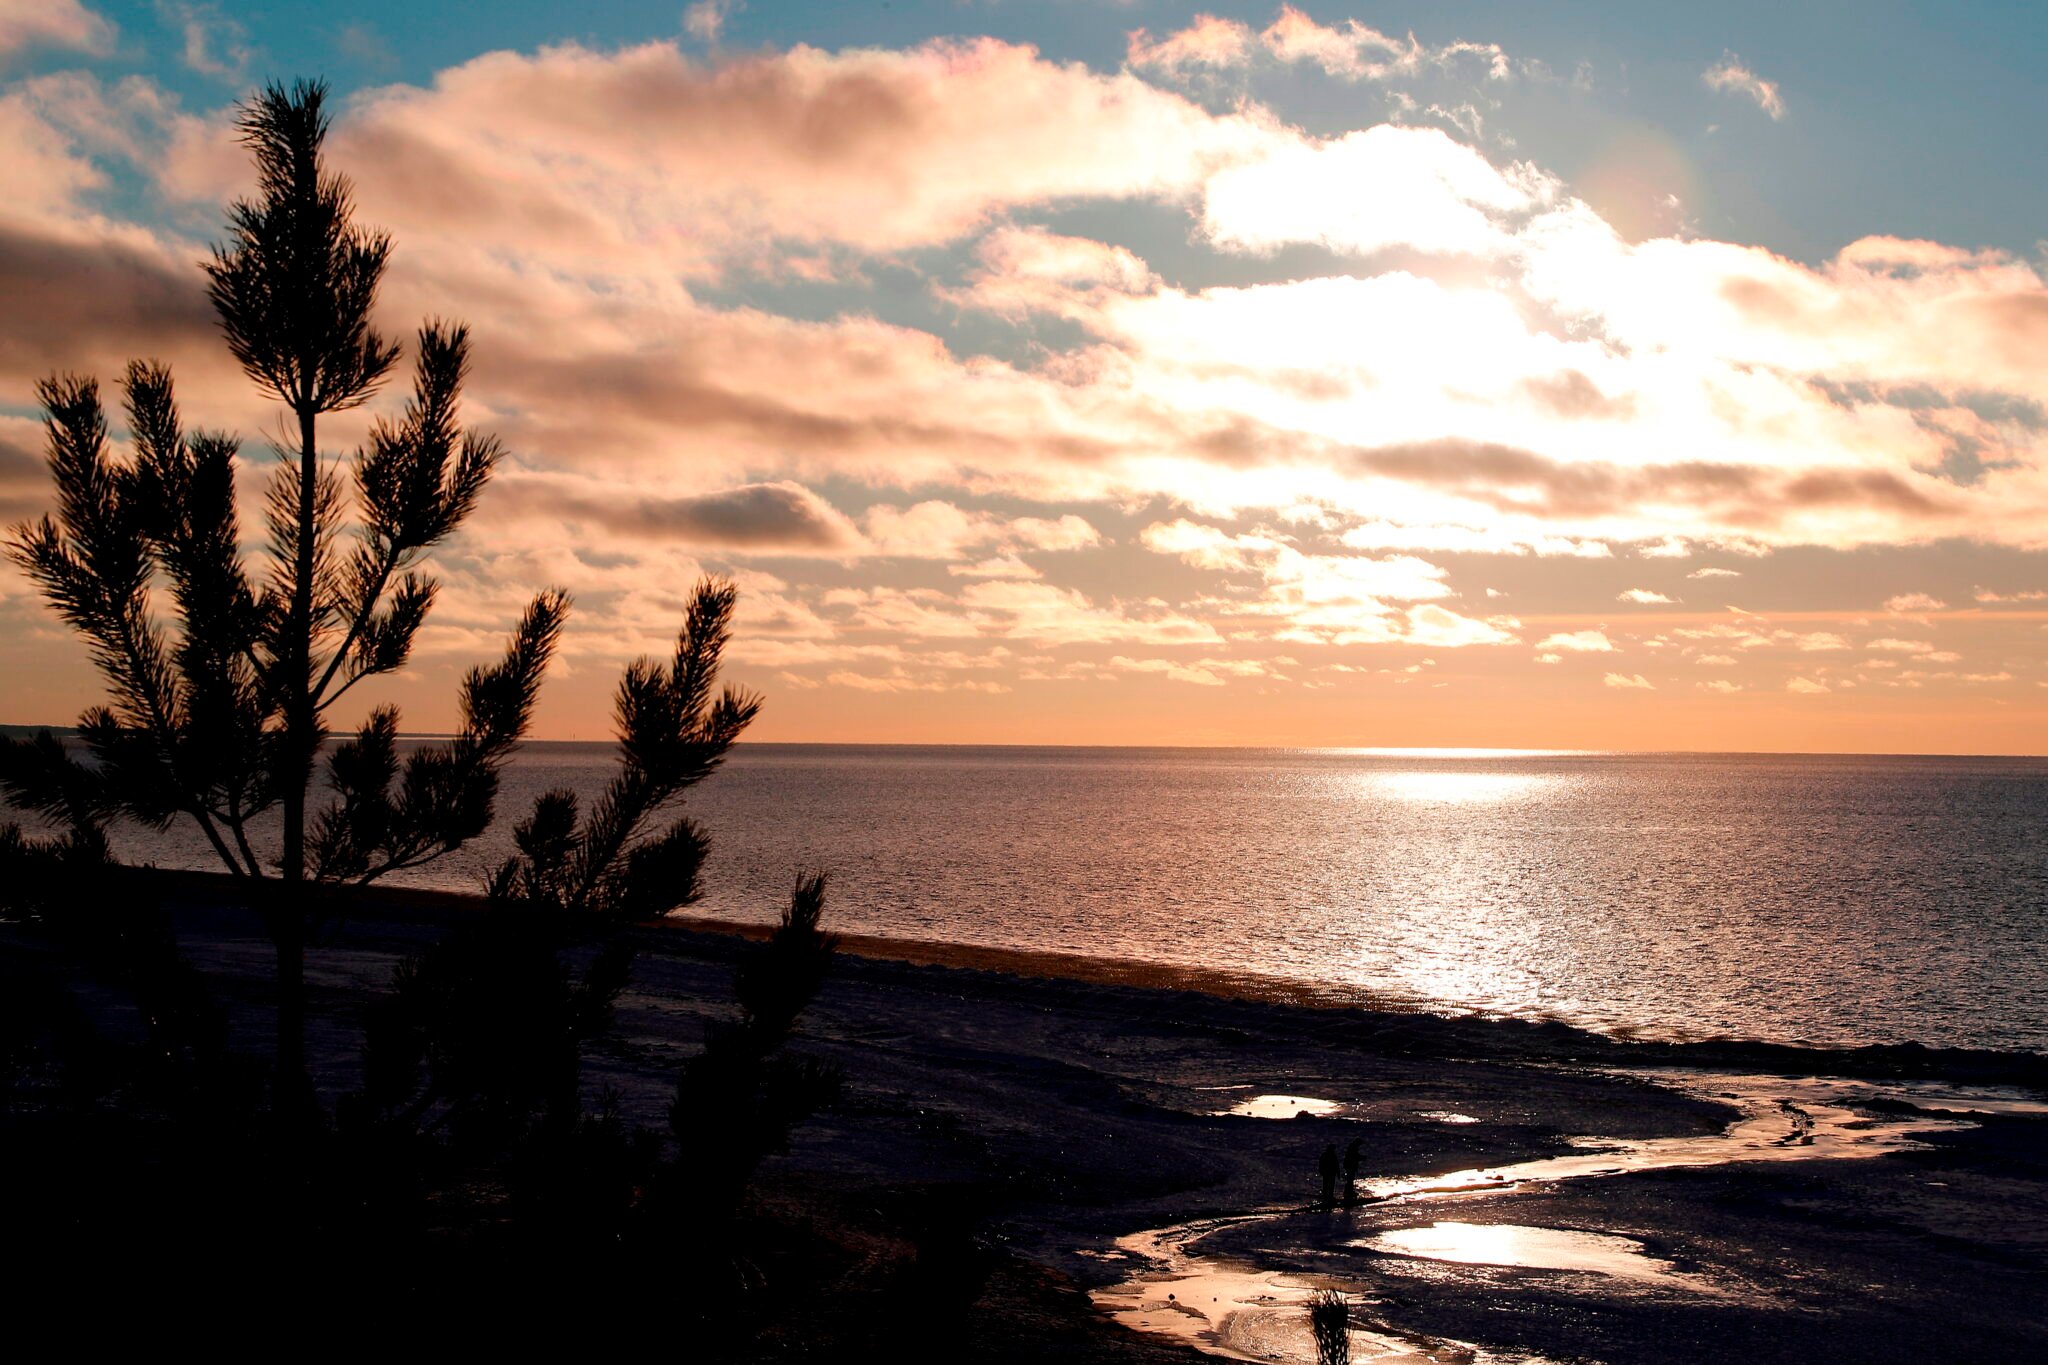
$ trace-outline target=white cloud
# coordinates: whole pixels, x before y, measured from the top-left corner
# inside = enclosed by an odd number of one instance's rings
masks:
[[[871,675],[842,670],[829,673],[824,680],[827,685],[874,693],[939,692],[952,691],[1007,693],[1012,689],[1006,684],[992,681],[920,677],[900,669],[886,675]]]
[[[1100,543],[1100,533],[1085,519],[1072,513],[1051,519],[1031,517],[1008,518],[980,510],[965,509],[945,500],[929,500],[906,507],[878,504],[869,508],[860,519],[873,554],[933,559],[958,559],[976,549],[999,547],[1059,551],[1086,548]]]
[[[1434,604],[1434,600],[1452,595],[1444,568],[1410,555],[1380,557],[1305,553],[1283,539],[1256,532],[1236,533],[1182,519],[1145,527],[1139,542],[1157,553],[1173,555],[1198,568],[1257,576],[1262,590],[1258,597],[1215,598],[1209,605],[1220,614],[1265,621],[1278,640],[1344,645],[1404,643],[1447,648],[1513,643],[1519,622],[1507,616],[1469,617]]]
[[[1109,658],[1107,667],[1118,672],[1157,673],[1171,680],[1205,686],[1223,686],[1230,678],[1252,678],[1268,676],[1268,666],[1259,660],[1206,658],[1192,661],[1181,661],[1155,658],[1135,659],[1120,655]]]
[[[733,13],[745,8],[744,0],[694,0],[684,11],[683,26],[685,31],[693,37],[707,43],[716,42],[722,38],[725,25]]]
[[[1159,283],[1147,264],[1127,249],[1082,238],[1053,233],[1041,227],[1005,226],[987,233],[975,251],[980,265],[965,289],[939,291],[947,300],[1017,320],[1035,312],[1087,314],[1083,302],[1098,307],[1105,292],[1136,294],[1150,291]]]
[[[1646,558],[1686,558],[1693,552],[1693,545],[1683,537],[1675,536],[1665,536],[1655,541],[1647,542],[1636,547],[1636,554]]]
[[[156,11],[161,20],[176,27],[181,35],[183,61],[194,72],[230,83],[239,83],[244,79],[255,54],[248,42],[246,30],[239,22],[223,14],[218,5],[208,0],[156,0]]]
[[[1830,652],[1852,649],[1852,645],[1846,638],[1834,632],[1796,632],[1785,630],[1776,630],[1771,633],[1771,642],[1788,646],[1801,652]]]
[[[1346,529],[1339,537],[1344,545],[1355,549],[1456,553],[1484,553],[1533,555],[1537,557],[1608,558],[1613,554],[1606,542],[1543,534],[1525,534],[1505,526],[1481,527],[1442,525],[1405,525],[1376,520]]]
[[[1629,690],[1654,690],[1654,685],[1641,674],[1626,675],[1609,671],[1604,678],[1604,685],[1610,688]]]
[[[1044,577],[1041,572],[1013,554],[1002,554],[970,564],[948,565],[948,572],[954,576],[972,578],[1038,579]]]
[[[110,51],[116,37],[115,25],[76,0],[0,0],[0,56],[39,46],[80,51],[98,55]]]
[[[1559,651],[1577,653],[1601,653],[1618,652],[1617,647],[1604,632],[1596,629],[1590,629],[1573,632],[1553,634],[1538,642],[1536,649],[1543,651]]]
[[[1617,600],[1643,605],[1658,604],[1668,605],[1674,604],[1676,600],[1661,593],[1641,588],[1630,588],[1618,594]]]
[[[337,159],[357,169],[363,206],[402,234],[429,227],[472,234],[479,250],[507,241],[539,246],[561,268],[710,271],[774,242],[838,243],[875,252],[954,240],[983,226],[1002,210],[1076,198],[1143,199],[1183,195],[1221,165],[1300,140],[1260,113],[1215,115],[1135,77],[1045,60],[1031,47],[985,38],[931,41],[909,49],[797,47],[700,63],[669,42],[600,51],[568,43],[525,54],[494,52],[438,73],[431,87],[388,86],[359,99],[336,137]],[[230,128],[206,126],[206,159],[175,167],[198,198],[216,199],[222,186],[198,172],[239,166]]]
[[[1725,53],[1721,61],[1703,71],[1702,78],[1708,87],[1719,92],[1737,94],[1751,99],[1774,121],[1782,120],[1787,112],[1777,83],[1763,79],[1745,65],[1732,53]]]
[[[1126,61],[1132,67],[1184,78],[1196,70],[1213,70],[1245,65],[1251,58],[1256,40],[1248,24],[1199,13],[1187,28],[1155,39],[1142,27],[1128,34]]]
[[[1169,523],[1154,523],[1141,531],[1140,540],[1145,547],[1158,553],[1177,556],[1198,567],[1213,569],[1251,570],[1286,547],[1284,541],[1262,534],[1233,534],[1212,526],[1195,523],[1183,518]]]
[[[1786,690],[1796,694],[1807,695],[1820,695],[1829,693],[1831,689],[1823,682],[1803,676],[1794,676],[1786,683]]]
[[[1496,617],[1483,620],[1467,617],[1433,604],[1426,604],[1409,609],[1406,642],[1427,647],[1452,648],[1517,643],[1514,628],[1519,624],[1511,617]]]
[[[1221,638],[1213,627],[1160,605],[1146,603],[1097,607],[1080,591],[1042,583],[992,580],[970,583],[961,591],[960,600],[985,631],[1046,644],[1135,640],[1162,643],[1219,643]]]
[[[1332,77],[1353,81],[1386,81],[1463,67],[1487,81],[1509,81],[1518,67],[1497,44],[1458,40],[1431,48],[1410,34],[1399,39],[1354,19],[1324,26],[1288,3],[1266,29],[1257,32],[1243,22],[1201,13],[1185,29],[1156,38],[1141,28],[1128,35],[1126,60],[1131,66],[1181,78],[1204,72],[1243,68],[1258,62],[1313,65]]]
[[[1316,242],[1342,252],[1370,253],[1397,246],[1450,255],[1493,255],[1505,249],[1508,241],[1505,217],[1534,208],[1554,191],[1549,181],[1524,168],[1501,172],[1479,153],[1435,129],[1382,125],[1322,143],[1277,147],[1266,156],[1219,170],[1207,182],[1201,221],[1209,241],[1228,249],[1263,252],[1294,242]]]
[[[683,446],[734,482],[845,476],[876,486],[957,485],[1044,502],[1142,503],[1163,493],[1222,516],[1318,506],[1360,550],[1605,555],[1614,543],[1645,553],[1930,542],[1959,534],[2025,546],[2048,538],[2048,439],[2013,424],[1967,427],[1966,392],[2042,402],[2048,287],[2026,260],[1886,239],[1863,240],[1818,267],[1703,238],[1627,242],[1541,170],[1500,166],[1439,132],[1382,126],[1315,142],[1250,105],[1219,116],[1126,74],[1102,75],[989,39],[891,50],[757,52],[705,64],[663,43],[602,54],[572,47],[477,58],[421,89],[390,87],[344,113],[335,156],[357,175],[365,215],[398,232],[393,304],[471,318],[481,339],[475,397],[515,416],[506,437],[555,461],[650,463]],[[1399,240],[1483,252],[1495,287],[1476,287],[1446,263],[1197,289],[1169,287],[1126,246],[1023,226],[988,231],[962,284],[932,281],[938,293],[1025,328],[1054,313],[1079,331],[1071,345],[1022,336],[1027,362],[957,356],[936,334],[851,313],[820,323],[698,303],[677,282],[739,271],[845,278],[903,248],[952,241],[1033,205],[1197,198],[1221,239],[1260,249],[1301,240],[1358,248]],[[243,159],[221,124],[190,122],[159,170],[169,189],[210,202],[241,185]],[[1987,454],[1985,476],[1964,486],[1930,473],[1964,436]],[[128,344],[108,331],[89,353],[37,338],[41,365],[91,362]],[[1949,406],[1902,408],[1892,392],[1934,393]],[[1041,115],[1017,121],[1018,90],[1046,97]],[[1371,196],[1337,172],[1373,170]],[[1235,177],[1268,178],[1232,199]]]

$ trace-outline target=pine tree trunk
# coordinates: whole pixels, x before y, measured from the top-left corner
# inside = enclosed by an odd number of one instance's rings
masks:
[[[306,997],[304,975],[304,917],[294,888],[283,891],[292,900],[281,908],[276,931],[277,1043],[276,1089],[273,1098],[276,1113],[291,1127],[310,1112],[315,1102],[305,1055]]]
[[[304,1031],[305,1017],[304,964],[305,925],[303,836],[305,781],[302,771],[288,772],[283,800],[284,845],[280,880],[275,887],[276,902],[271,911],[271,933],[276,953],[276,1105],[280,1113],[299,1107],[311,1088],[305,1065]],[[294,759],[300,751],[295,737],[287,743]]]
[[[312,609],[318,464],[314,413],[308,404],[299,411],[301,440],[298,536],[286,647],[291,652],[284,666],[287,771],[283,774],[281,884],[272,927],[277,957],[276,1103],[279,1114],[309,1112],[314,1101],[305,1060],[304,952],[307,922],[304,840],[307,792],[314,755],[314,720],[311,690]]]

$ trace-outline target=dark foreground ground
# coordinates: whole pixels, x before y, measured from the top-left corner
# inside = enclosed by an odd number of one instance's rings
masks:
[[[1098,1312],[1087,1292],[1131,1274],[1113,1244],[1142,1229],[1310,1202],[1318,1152],[1362,1137],[1366,1176],[1424,1175],[1568,1152],[1572,1135],[1641,1138],[1713,1133],[1728,1110],[1598,1068],[1664,1065],[1926,1077],[2040,1086],[2034,1059],[1897,1050],[1860,1053],[1618,1044],[1557,1027],[1386,1014],[1024,973],[1045,963],[957,968],[845,954],[804,1024],[801,1050],[841,1066],[848,1090],[759,1173],[742,1276],[713,1283],[665,1274],[656,1248],[606,1298],[578,1279],[573,1303],[551,1301],[529,1266],[497,1265],[468,1232],[406,1251],[384,1266],[336,1265],[266,1234],[260,1212],[233,1208],[205,1227],[206,1190],[157,1190],[145,1141],[123,1126],[40,1128],[32,1111],[10,1116],[4,1200],[15,1300],[88,1342],[126,1328],[170,1338],[233,1334],[259,1317],[240,1291],[291,1288],[295,1334],[428,1333],[468,1340],[566,1335],[598,1350],[629,1350],[619,1325],[670,1330],[660,1349],[687,1359],[861,1359],[1124,1362],[1204,1359],[1184,1345],[1131,1331]],[[1374,1211],[1307,1212],[1219,1233],[1211,1249],[1259,1264],[1308,1268],[1355,1292],[1369,1317],[1487,1348],[1497,1356],[1610,1362],[2048,1360],[2048,1118],[1991,1116],[1912,1151],[1868,1160],[1724,1165],[1528,1187],[1430,1211],[1432,1217],[1621,1233],[1682,1270],[1756,1291],[1722,1296],[1619,1287],[1598,1274],[1388,1262],[1346,1246],[1375,1227]],[[588,1082],[616,1089],[627,1116],[657,1123],[670,1099],[675,1070],[727,1004],[732,966],[745,941],[726,933],[646,930],[615,1040],[589,1065]],[[315,1083],[330,1095],[356,1084],[357,1014],[400,958],[439,932],[433,917],[358,918],[311,959]],[[230,1006],[236,1047],[267,1051],[269,948],[242,917],[186,904],[178,912],[181,947]],[[1338,1099],[1345,1116],[1278,1121],[1217,1115],[1234,1098],[1262,1091]],[[154,1284],[177,1288],[146,1322],[123,1318]]]

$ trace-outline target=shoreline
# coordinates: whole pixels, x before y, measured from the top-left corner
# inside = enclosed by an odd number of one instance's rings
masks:
[[[848,956],[942,970],[979,972],[1100,987],[1179,993],[1368,1019],[1412,1033],[1415,1050],[1464,1050],[1527,1059],[1626,1067],[1692,1067],[1882,1078],[1918,1078],[2021,1085],[2048,1090],[2048,1055],[2015,1049],[1938,1047],[1916,1042],[1834,1047],[1730,1037],[1666,1039],[1600,1031],[1562,1020],[1433,1008],[1425,1002],[1390,998],[1359,988],[1113,957],[832,931]],[[426,927],[484,910],[485,898],[477,893],[378,884],[343,892],[344,916]],[[146,868],[121,871],[177,912],[206,907],[250,913],[247,884],[223,873]],[[638,926],[645,942],[680,933],[758,942],[772,932],[772,922],[738,920],[681,911]]]

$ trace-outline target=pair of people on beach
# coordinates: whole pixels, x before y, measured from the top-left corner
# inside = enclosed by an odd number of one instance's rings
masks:
[[[1338,1181],[1341,1167],[1343,1182],[1343,1204],[1350,1205],[1358,1202],[1356,1186],[1357,1176],[1362,1159],[1362,1139],[1354,1138],[1347,1146],[1340,1160],[1335,1144],[1326,1144],[1319,1160],[1319,1171],[1321,1179],[1321,1202],[1324,1207],[1334,1207],[1338,1202]]]

